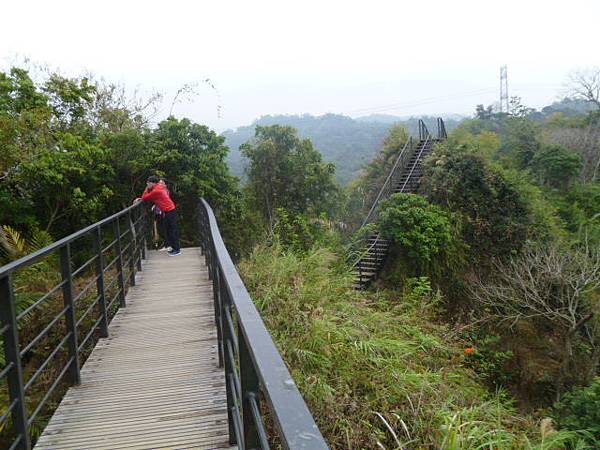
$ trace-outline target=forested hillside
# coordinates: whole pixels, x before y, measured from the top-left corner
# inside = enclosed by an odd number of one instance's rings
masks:
[[[297,130],[300,137],[310,139],[323,156],[324,160],[333,163],[336,169],[336,179],[344,185],[357,175],[363,166],[370,161],[381,146],[391,124],[400,123],[407,127],[412,134],[418,134],[418,118],[403,119],[395,116],[368,116],[357,120],[343,115],[327,114],[317,117],[307,114],[300,116],[266,116],[262,117],[249,126],[241,127],[221,133],[231,150],[227,160],[233,174],[243,178],[244,170],[248,163],[239,152],[239,146],[254,137],[256,126],[281,125],[291,126]],[[427,125],[434,129],[435,117],[422,117]],[[449,119],[446,123],[449,130],[453,129],[458,124],[458,120]]]

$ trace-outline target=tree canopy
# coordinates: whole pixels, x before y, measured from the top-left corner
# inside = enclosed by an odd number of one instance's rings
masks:
[[[241,146],[241,151],[250,161],[248,172],[248,187],[253,203],[271,229],[275,220],[275,211],[280,208],[294,215],[301,214],[317,216],[323,213],[331,215],[339,199],[339,188],[334,178],[334,164],[323,162],[320,154],[308,139],[300,139],[293,127],[274,125],[267,127],[257,127],[255,139]]]

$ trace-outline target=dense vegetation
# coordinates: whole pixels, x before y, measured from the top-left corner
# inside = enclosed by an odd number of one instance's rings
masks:
[[[97,84],[86,78],[68,79],[55,74],[39,84],[34,83],[24,69],[13,68],[9,73],[0,73],[0,144],[2,151],[0,162],[0,224],[16,227],[30,235],[41,229],[51,233],[55,237],[61,237],[129,204],[142,191],[147,175],[158,174],[166,176],[176,203],[182,203],[181,211],[186,214],[192,210],[194,198],[199,195],[204,196],[225,215],[234,214],[238,200],[237,180],[229,174],[225,161],[227,150],[221,138],[204,126],[170,117],[151,129],[144,115],[147,105],[136,99],[124,100],[122,91],[116,86]],[[194,241],[192,229],[184,229],[184,241]],[[181,223],[195,223],[187,215]]]
[[[419,193],[394,195],[379,205],[379,222],[371,225],[394,243],[380,278],[368,291],[354,291],[348,260],[365,230],[359,227],[412,129],[412,123],[378,123],[339,116],[264,117],[253,125],[219,136],[203,125],[171,117],[151,127],[147,121],[153,101],[126,100],[119,88],[84,78],[70,79],[55,74],[35,83],[23,69],[0,74],[0,241],[2,262],[15,259],[131,203],[149,174],[164,175],[180,210],[184,244],[196,243],[194,203],[202,195],[215,207],[230,250],[241,259],[240,270],[263,317],[331,448],[540,449],[599,448],[600,437],[597,424],[600,344],[600,106],[583,94],[535,112],[512,98],[510,114],[479,105],[473,119],[463,121],[426,161]],[[57,283],[57,259],[50,258],[17,275],[17,303],[21,309]],[[231,162],[240,175],[240,154],[246,159],[245,187],[228,172],[226,142],[235,149]],[[46,326],[51,310],[28,317],[22,329],[29,334]],[[26,363],[35,364],[45,355],[42,347]],[[5,391],[0,394],[0,415],[7,404]],[[50,411],[34,426],[40,430]],[[44,395],[43,386],[32,395]]]
[[[173,198],[178,206],[184,244],[193,244],[198,238],[194,214],[197,197],[204,196],[214,206],[224,225],[223,231],[230,240],[241,239],[242,224],[231,218],[239,216],[242,204],[236,178],[230,176],[225,160],[227,150],[223,139],[205,126],[170,117],[154,127],[149,127],[147,107],[152,107],[152,99],[145,103],[138,99],[126,99],[121,88],[94,82],[86,78],[69,79],[55,74],[35,83],[24,69],[14,68],[6,73],[0,72],[0,264],[19,258],[129,205],[141,192],[148,176],[154,174],[166,176]],[[61,281],[58,254],[52,255],[14,274],[15,297],[19,314]],[[19,323],[23,346],[32,341],[64,306],[60,295],[52,295],[43,305],[23,317]],[[51,325],[47,337],[37,342],[24,356],[26,380],[42,364],[64,335],[64,318]],[[28,391],[29,412],[36,408],[66,361],[65,346]],[[32,425],[34,437],[43,427],[64,388],[60,385],[58,391]],[[83,240],[72,246],[73,259],[80,264],[90,257],[91,240]],[[86,270],[76,277],[74,289],[77,295],[93,278],[93,271]],[[5,381],[0,386],[0,417],[9,404]],[[11,431],[7,421],[0,430],[0,447],[4,448]],[[81,313],[92,299],[91,290],[79,300]],[[107,287],[114,280],[115,274],[108,272],[106,280]],[[85,330],[89,323],[82,322],[79,331]],[[0,368],[5,356],[0,351]]]
[[[285,229],[275,230],[272,247],[261,246],[240,266],[251,291],[328,439],[335,448],[597,448],[598,436],[595,417],[600,331],[600,266],[598,161],[600,157],[599,116],[594,107],[565,114],[554,112],[562,106],[582,105],[569,99],[544,112],[533,111],[512,98],[510,114],[495,113],[492,108],[477,107],[476,117],[461,124],[444,143],[438,144],[426,162],[420,195],[396,194],[379,206],[379,230],[394,243],[380,280],[366,294],[351,291],[351,275],[344,261],[346,252],[336,228],[297,229],[292,240]],[[334,219],[356,230],[406,139],[406,131],[395,125],[385,139],[380,152],[347,189],[346,205]]]

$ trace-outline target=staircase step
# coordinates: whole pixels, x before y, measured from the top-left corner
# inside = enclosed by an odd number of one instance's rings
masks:
[[[370,254],[368,254],[361,258],[361,261],[365,260],[366,261],[376,261],[378,262],[383,260],[385,258],[382,256],[374,256]]]
[[[371,277],[375,275],[376,275],[377,272],[373,270],[362,270],[360,273],[357,269],[354,273],[355,276],[357,277],[361,277],[361,273],[363,279]]]
[[[375,242],[380,243],[389,243],[389,240],[383,239],[370,238],[368,241],[370,244]]]

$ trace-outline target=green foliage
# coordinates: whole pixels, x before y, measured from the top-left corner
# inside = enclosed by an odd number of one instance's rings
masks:
[[[462,225],[462,236],[465,243],[470,247],[472,258],[481,261],[493,256],[507,256],[518,250],[524,243],[528,235],[528,229],[530,222],[529,212],[518,190],[501,172],[483,159],[472,152],[465,151],[464,147],[450,141],[446,144],[438,145],[433,154],[424,165],[424,175],[421,189],[430,201],[459,214]]]
[[[576,184],[556,201],[561,218],[565,221],[568,230],[576,236],[577,240],[582,241],[587,237],[591,244],[596,244],[600,245],[600,186],[595,184]]]
[[[319,218],[312,218],[302,215],[291,216],[282,208],[276,209],[276,216],[273,233],[277,241],[285,248],[297,252],[305,252],[315,246],[331,247],[335,245],[337,238],[332,229],[331,223],[323,216]]]
[[[517,117],[508,117],[504,123],[504,128],[502,134],[502,144],[500,150],[500,154],[511,157],[519,168],[524,168],[528,166],[539,149],[540,145],[536,138],[537,132],[537,127],[535,123],[525,118]]]
[[[478,339],[468,360],[469,365],[485,383],[496,388],[501,387],[508,387],[513,380],[508,363],[514,356],[512,350],[505,350],[502,345],[502,338],[497,335],[490,334]]]
[[[114,173],[108,162],[108,152],[101,147],[88,143],[85,137],[66,132],[57,134],[56,149],[40,149],[35,158],[22,163],[20,170],[14,177],[22,189],[26,190],[33,203],[33,210],[38,218],[46,218],[43,224],[47,230],[74,230],[99,219],[106,211],[106,205],[113,193],[107,182],[113,178]]]
[[[387,200],[381,203],[379,215],[381,232],[384,237],[392,240],[406,252],[408,258],[413,259],[415,263],[421,267],[431,263],[432,259],[450,245],[453,237],[448,215],[439,206],[430,204],[421,196],[413,194],[394,194]]]
[[[589,432],[593,438],[589,443],[592,444],[600,445],[600,377],[596,377],[589,387],[579,387],[568,393],[558,402],[554,406],[554,415],[560,427],[569,430],[585,430]]]
[[[96,92],[96,86],[90,83],[89,78],[73,79],[68,79],[56,74],[52,74],[44,85],[43,90],[47,95],[55,117],[57,118],[61,128],[70,128],[75,126],[79,126],[83,128],[87,128],[86,115],[89,110]]]
[[[448,145],[454,148],[458,147],[467,152],[481,157],[487,160],[491,160],[497,153],[500,147],[501,142],[499,136],[493,132],[484,130],[477,134],[473,134],[468,131],[466,127],[459,127],[451,133],[448,139]]]
[[[224,143],[224,139],[205,126],[193,123],[187,119],[180,120],[170,117],[160,123],[149,138],[149,151],[144,155],[147,168],[152,168],[152,172],[146,169],[146,174],[156,173],[166,177],[179,212],[179,223],[184,240],[193,242],[197,239],[195,214],[197,199],[203,196],[215,209],[223,226],[223,231],[226,237],[231,238],[233,229],[240,226],[239,222],[241,203],[236,179],[230,175],[224,160],[228,150]]]
[[[16,313],[20,314],[31,305],[59,280],[53,269],[56,263],[56,256],[45,258],[14,273],[13,283],[16,287],[14,292]],[[10,262],[42,248],[52,243],[52,239],[47,232],[36,230],[28,240],[18,231],[7,225],[2,225],[0,229],[0,265]],[[5,364],[3,349],[0,353],[0,367]],[[26,315],[19,325],[24,326],[28,321],[31,315]],[[0,335],[0,349],[2,349],[2,339]],[[3,405],[0,397],[0,407]]]
[[[564,448],[557,444],[541,446],[544,440],[530,420],[519,417],[505,394],[490,395],[464,365],[469,356],[464,353],[464,343],[453,338],[447,326],[433,320],[440,300],[425,277],[409,280],[403,293],[391,291],[369,292],[352,290],[352,275],[346,271],[336,271],[335,256],[325,249],[313,249],[300,255],[293,252],[284,252],[277,244],[270,247],[259,247],[239,265],[244,281],[319,426],[331,448],[443,448],[477,449]],[[569,437],[572,442],[577,436],[573,432]]]
[[[53,73],[41,84],[34,83],[25,70],[14,68],[8,73],[0,73],[0,145],[3,149],[0,159],[0,222],[18,227],[26,232],[39,228],[47,230],[57,237],[66,235],[127,205],[143,191],[145,178],[152,173],[165,176],[179,210],[182,239],[186,244],[197,240],[194,214],[196,197],[203,196],[208,199],[223,224],[223,231],[229,243],[240,246],[245,237],[245,229],[237,219],[243,214],[243,204],[236,179],[229,174],[225,161],[228,150],[223,139],[207,128],[185,119],[167,118],[154,129],[147,127],[143,106],[126,98],[124,92],[115,86],[95,83],[87,78],[66,78]],[[152,96],[148,104],[158,99]]]
[[[546,241],[556,239],[562,240],[566,238],[566,234],[564,228],[564,224],[561,219],[558,211],[557,204],[548,197],[547,192],[536,183],[529,172],[516,169],[505,169],[496,166],[496,168],[508,182],[519,194],[522,204],[526,206],[528,213],[529,226],[528,231],[528,239],[534,241]]]
[[[533,157],[530,164],[534,173],[537,175],[540,185],[555,188],[565,188],[578,176],[582,166],[582,160],[579,155],[559,145],[543,145],[540,149]]]
[[[333,177],[334,165],[322,162],[320,153],[314,149],[309,139],[299,139],[294,128],[274,125],[269,127],[257,127],[255,140],[242,145],[242,153],[251,160],[248,172],[248,190],[251,196],[252,208],[259,210],[270,229],[275,223],[275,211],[280,208],[292,215],[305,215],[315,217],[324,214],[331,215],[339,200],[339,188]]]

